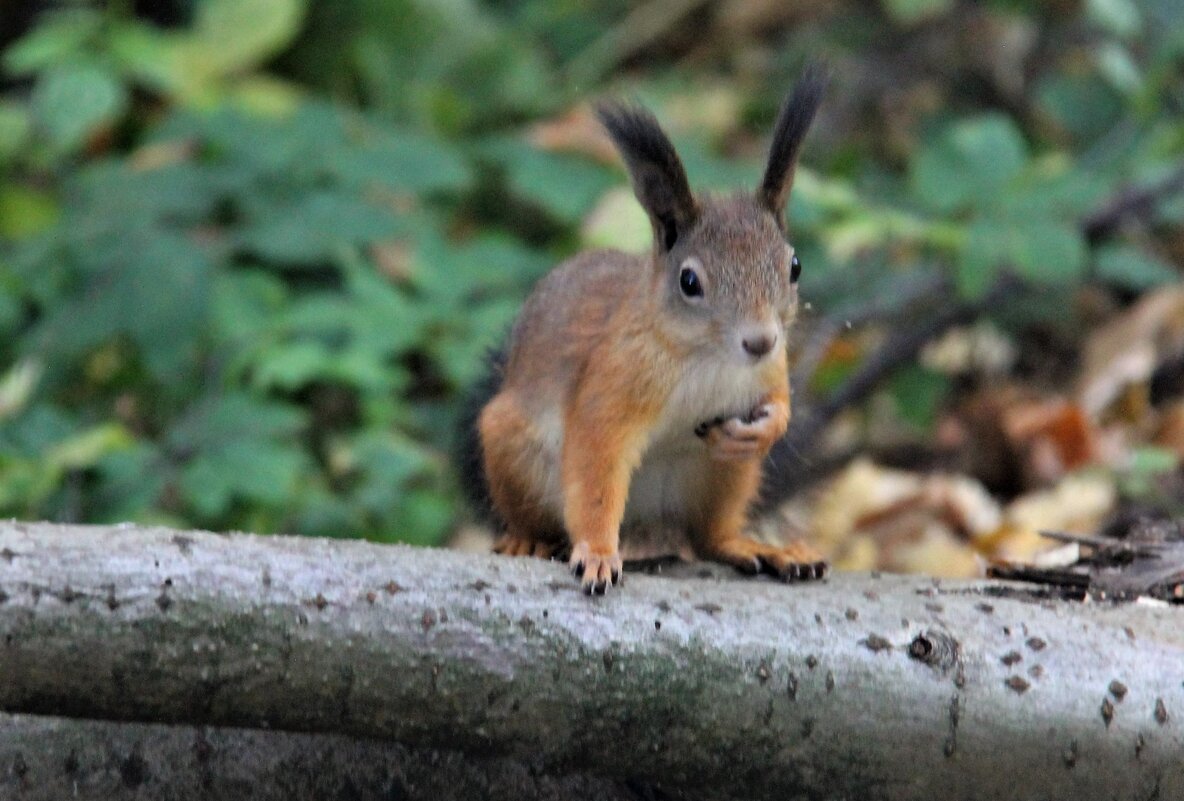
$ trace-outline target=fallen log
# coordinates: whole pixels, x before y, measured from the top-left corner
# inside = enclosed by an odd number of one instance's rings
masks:
[[[641,785],[576,773],[556,777],[542,773],[531,763],[504,758],[479,758],[448,750],[408,747],[396,743],[330,734],[310,734],[246,729],[115,722],[0,714],[0,798],[24,801],[58,801],[75,798],[91,801],[306,801],[363,800],[436,801],[453,798],[492,801],[585,798],[601,801],[637,801]]]
[[[945,582],[913,577],[842,574],[820,584],[785,585],[685,567],[674,578],[630,574],[624,587],[605,598],[586,598],[561,566],[539,561],[346,541],[0,522],[0,711],[63,718],[280,730],[387,741],[404,747],[518,761],[545,775],[586,774],[699,797],[1073,799],[1184,798],[1184,610],[1164,605],[1078,603],[1005,582]]]

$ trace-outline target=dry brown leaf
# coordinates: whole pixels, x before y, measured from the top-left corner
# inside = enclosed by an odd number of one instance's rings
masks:
[[[881,560],[880,569],[894,572],[913,573],[945,578],[969,578],[983,575],[983,560],[962,540],[956,537],[947,529],[939,525],[926,526],[917,539],[900,543]]]
[[[959,448],[965,455],[968,471],[993,488],[1013,491],[1052,484],[1071,471],[1106,460],[1110,441],[1080,405],[1061,397],[1041,395],[1025,387],[1007,385],[987,388],[971,398],[938,427],[940,441],[949,446]]]
[[[1097,419],[1131,385],[1145,384],[1160,365],[1184,352],[1184,286],[1169,286],[1148,294],[1123,314],[1090,335],[1084,349],[1083,366],[1077,383],[1077,396],[1086,412]]]
[[[897,572],[920,572],[943,576],[977,575],[982,571],[973,541],[999,529],[1002,516],[998,506],[979,483],[963,476],[919,475],[880,467],[863,458],[852,463],[824,489],[815,507],[811,537],[834,562],[838,569],[882,569]]]
[[[530,143],[542,150],[588,156],[603,163],[614,164],[619,161],[616,151],[610,139],[588,105],[579,105],[556,117],[536,123],[528,131],[527,138]]]
[[[920,492],[921,478],[913,474],[880,468],[868,459],[857,459],[831,481],[816,505],[812,529],[812,540],[828,553],[835,554],[856,529],[858,521],[876,512],[900,503]]]
[[[1004,522],[999,531],[984,539],[980,545],[989,556],[1010,561],[1031,561],[1035,555],[1050,550],[1059,545],[1041,536],[1039,532],[1050,530],[1091,535],[1098,529],[1104,518],[1114,510],[1118,498],[1113,477],[1099,472],[1068,475],[1051,489],[1029,493],[1016,499],[1004,509]]]
[[[1097,456],[1096,431],[1082,408],[1062,399],[1054,398],[1030,403],[1019,403],[1006,410],[1001,421],[1003,430],[1017,451],[1026,455],[1026,466],[1031,476],[1040,483],[1055,481],[1068,472],[1095,461]]]

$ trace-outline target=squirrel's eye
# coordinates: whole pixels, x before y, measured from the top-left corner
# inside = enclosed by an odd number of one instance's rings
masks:
[[[703,295],[703,289],[699,278],[695,270],[685,267],[680,271],[679,285],[683,295],[689,298],[699,297]]]
[[[790,283],[796,283],[799,279],[802,268],[801,262],[798,256],[796,254],[791,258],[790,269]]]

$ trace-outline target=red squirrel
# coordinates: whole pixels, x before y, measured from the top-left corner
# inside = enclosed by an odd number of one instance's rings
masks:
[[[784,213],[801,144],[820,103],[825,81],[821,70],[809,67],[780,110],[763,178],[757,190],[719,198],[692,193],[681,160],[655,118],[643,108],[602,102],[596,113],[624,160],[637,198],[649,216],[654,234],[653,252],[641,257],[613,250],[586,251],[562,263],[540,281],[525,302],[502,353],[494,358],[464,444],[467,488],[503,530],[494,548],[502,554],[550,557],[564,551],[585,592],[601,594],[621,579],[620,531],[659,525],[682,528],[698,556],[786,579],[819,578],[828,570],[818,553],[802,542],[771,546],[744,536],[749,509],[759,490],[764,456],[788,428],[790,405],[786,336],[796,314],[801,261],[785,237]]]

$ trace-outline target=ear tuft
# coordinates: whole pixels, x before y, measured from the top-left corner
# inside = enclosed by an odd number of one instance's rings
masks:
[[[782,225],[785,207],[793,181],[794,171],[804,138],[820,105],[828,79],[826,69],[818,63],[811,63],[806,67],[792,92],[783,103],[775,127],[766,170],[758,192],[758,197]]]
[[[652,114],[642,107],[604,101],[596,106],[597,116],[624,159],[631,178],[636,196],[651,218],[659,246],[668,251],[685,230],[691,226],[698,214],[696,203],[690,189],[683,166],[673,146]]]

